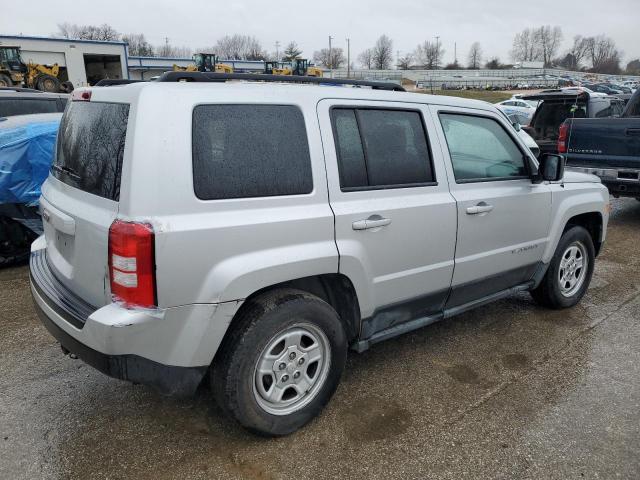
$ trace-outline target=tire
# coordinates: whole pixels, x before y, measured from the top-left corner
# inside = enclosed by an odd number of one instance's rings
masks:
[[[555,309],[569,308],[577,304],[586,293],[593,274],[595,259],[595,250],[592,239],[587,230],[579,226],[571,226],[563,234],[547,271],[540,285],[531,292],[532,297],[541,305]],[[582,258],[582,269],[578,266]],[[560,278],[564,274],[565,282]]]
[[[31,242],[38,236],[19,223],[7,217],[0,216],[0,268],[3,268],[23,263],[29,258]]]
[[[13,83],[10,77],[4,74],[0,74],[0,87],[12,87],[13,85]]]
[[[55,93],[59,92],[60,88],[60,81],[55,77],[51,75],[46,74],[42,74],[37,77],[36,82],[36,88],[42,91],[51,93]]]
[[[337,388],[346,361],[347,339],[340,317],[331,306],[317,297],[302,291],[291,289],[282,289],[263,294],[245,303],[226,336],[214,360],[210,375],[211,387],[217,402],[223,410],[251,432],[266,436],[283,436],[296,431],[319,414]],[[269,400],[271,394],[278,398],[277,392],[282,393],[280,400]],[[264,370],[257,370],[261,359]]]

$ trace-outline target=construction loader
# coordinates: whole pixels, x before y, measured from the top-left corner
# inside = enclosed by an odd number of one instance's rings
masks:
[[[202,53],[198,53],[192,56],[194,63],[185,67],[181,67],[175,64],[173,66],[173,71],[202,72],[233,73],[233,68],[229,65],[218,62],[218,57],[214,54]]]
[[[265,62],[264,74],[282,75],[286,75],[322,77],[323,73],[322,69],[309,64],[308,59],[294,59],[288,62],[275,62],[273,61]]]
[[[60,69],[57,63],[50,66],[30,62],[26,64],[23,62],[19,46],[12,46],[0,45],[0,87],[22,86],[48,92],[69,91],[73,89],[72,85],[68,82],[61,83],[58,77]]]

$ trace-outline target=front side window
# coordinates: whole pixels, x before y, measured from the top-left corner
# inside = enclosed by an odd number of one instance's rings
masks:
[[[201,105],[194,108],[192,138],[194,187],[197,197],[206,200],[276,196],[284,195],[309,194],[313,188],[311,163],[304,118],[299,108],[288,105]]]
[[[386,109],[354,108],[333,108],[332,116],[340,177],[340,185],[343,190],[370,188],[393,188],[420,186],[434,182],[430,153],[420,113],[416,111]]]
[[[525,156],[511,137],[497,121],[491,118],[461,114],[441,114],[440,119],[445,135],[449,150],[456,181],[460,182],[479,181],[494,179],[508,179],[526,177],[528,174],[525,162]]]

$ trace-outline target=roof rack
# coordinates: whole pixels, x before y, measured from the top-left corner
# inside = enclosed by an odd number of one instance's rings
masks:
[[[0,91],[11,91],[20,92],[41,93],[45,93],[42,91],[30,88],[20,87],[0,87]]]
[[[406,91],[402,86],[393,82],[379,81],[371,81],[304,76],[292,76],[261,74],[231,73],[203,72],[188,72],[170,71],[162,74],[156,81],[161,82],[225,82],[231,80],[241,80],[271,82],[290,83],[304,83],[330,86],[333,85],[350,85],[358,87],[369,87],[376,90],[399,91],[403,92]]]
[[[118,79],[100,79],[94,86],[104,87],[106,86],[110,86],[125,85],[127,84],[143,82],[143,80]]]

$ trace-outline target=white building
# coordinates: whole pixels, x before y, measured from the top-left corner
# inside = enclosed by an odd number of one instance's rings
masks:
[[[129,74],[127,52],[127,46],[126,42],[116,41],[73,40],[57,38],[0,35],[0,45],[20,46],[22,59],[26,63],[30,62],[48,65],[58,64],[61,68],[59,76],[61,81],[69,81],[76,87],[91,85],[104,78],[117,79],[129,79]]]

